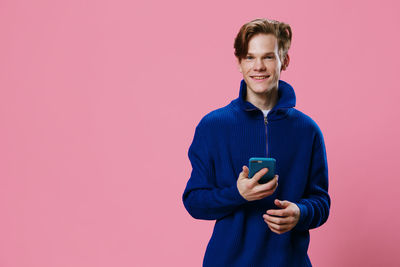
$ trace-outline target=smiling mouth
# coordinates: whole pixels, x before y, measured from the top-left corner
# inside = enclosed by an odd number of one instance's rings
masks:
[[[266,76],[249,76],[253,79],[258,80],[262,80],[266,79],[270,77],[269,75],[264,75]]]

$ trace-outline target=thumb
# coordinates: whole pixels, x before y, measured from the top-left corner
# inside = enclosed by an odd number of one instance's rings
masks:
[[[274,204],[280,208],[284,208],[283,209],[288,207],[291,203],[291,202],[285,200],[283,201],[276,199],[275,199],[274,203],[276,203]]]
[[[249,172],[249,171],[248,167],[244,165],[243,167],[242,165],[242,173],[245,178],[248,178]]]

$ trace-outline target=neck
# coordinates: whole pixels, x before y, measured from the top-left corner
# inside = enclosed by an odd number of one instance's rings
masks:
[[[274,89],[269,91],[265,93],[257,94],[247,89],[246,100],[261,110],[270,110],[276,105],[278,98],[278,88],[274,88]]]

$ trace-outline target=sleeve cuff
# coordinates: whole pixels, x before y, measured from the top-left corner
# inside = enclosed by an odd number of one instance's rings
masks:
[[[300,211],[300,217],[298,222],[294,228],[296,230],[303,230],[301,231],[308,230],[307,225],[308,209],[306,205],[301,203],[294,203],[299,207]]]

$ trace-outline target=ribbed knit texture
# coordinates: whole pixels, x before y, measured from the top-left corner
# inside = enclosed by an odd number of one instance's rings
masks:
[[[323,224],[328,218],[330,206],[330,198],[328,194],[328,171],[324,141],[320,129],[312,119],[294,108],[296,100],[293,88],[287,83],[280,80],[278,92],[279,101],[267,116],[268,122],[265,126],[263,112],[246,100],[246,83],[242,79],[239,97],[226,106],[211,112],[202,119],[196,128],[194,137],[188,153],[193,169],[183,195],[183,203],[188,212],[196,219],[216,220],[213,233],[204,256],[203,266],[217,267],[222,266],[311,266],[307,253],[309,242],[309,230]],[[249,202],[240,195],[236,183],[243,165],[247,166],[250,157],[271,157],[276,159],[276,171],[279,176],[279,185],[274,194],[261,200]],[[277,209],[273,202],[276,198],[296,203],[300,209],[300,219],[295,228],[288,232],[280,235],[273,233],[264,221],[262,215],[269,209]]]

